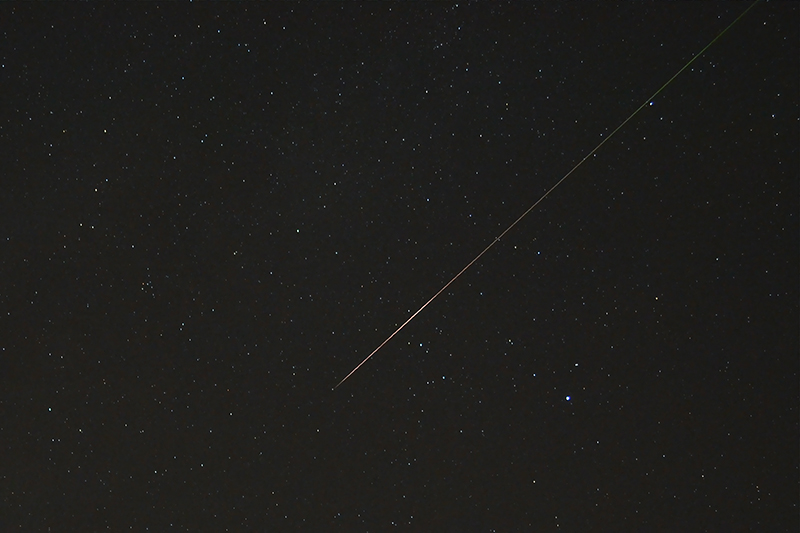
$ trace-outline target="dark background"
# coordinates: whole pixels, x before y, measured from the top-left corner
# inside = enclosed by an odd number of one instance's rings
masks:
[[[31,531],[169,531],[387,531],[798,531],[798,4],[760,3],[362,368],[334,392],[335,384],[747,7],[748,3],[485,3],[203,3],[7,3],[0,6],[0,529]]]

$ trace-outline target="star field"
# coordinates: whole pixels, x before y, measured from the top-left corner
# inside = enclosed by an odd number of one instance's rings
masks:
[[[11,3],[0,6],[0,273],[0,528],[4,531],[796,531],[798,527],[798,88],[798,5],[762,1],[347,381],[336,384],[747,7],[748,3],[241,3]]]

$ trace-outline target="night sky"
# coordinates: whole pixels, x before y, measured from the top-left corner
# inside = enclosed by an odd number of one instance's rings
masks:
[[[336,3],[6,3],[0,15],[0,530],[51,531],[798,531],[798,279],[798,125],[800,5],[761,2],[342,386],[341,379],[748,6],[744,3]]]

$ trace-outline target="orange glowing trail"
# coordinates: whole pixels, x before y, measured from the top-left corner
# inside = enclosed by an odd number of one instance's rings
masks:
[[[761,0],[756,0],[701,50],[696,54],[649,98],[643,103],[593,149],[585,156],[523,213],[461,270],[389,336],[346,376],[335,386],[334,390],[341,385],[372,357],[435,299],[453,283],[503,237],[534,209],[552,192],[580,167],[584,162],[592,156],[609,140],[657,96],[676,78],[754,7]]]

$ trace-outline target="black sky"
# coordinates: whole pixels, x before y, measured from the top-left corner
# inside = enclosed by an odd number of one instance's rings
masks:
[[[0,9],[0,523],[2,531],[386,531],[798,531],[798,49],[798,4],[761,2],[473,267],[340,388],[331,387],[747,7],[748,3],[335,3],[4,3]]]

